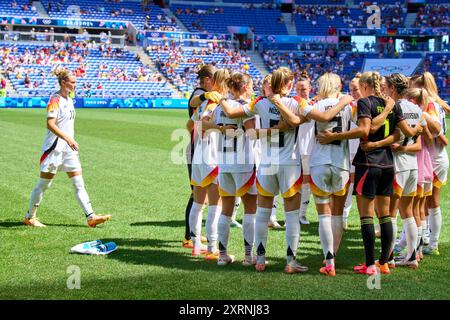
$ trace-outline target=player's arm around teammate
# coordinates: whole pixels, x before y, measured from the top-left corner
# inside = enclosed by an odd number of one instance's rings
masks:
[[[93,210],[90,200],[85,188],[78,153],[79,147],[78,143],[74,140],[74,131],[75,111],[72,98],[71,100],[69,93],[75,91],[76,81],[76,77],[67,70],[63,69],[58,69],[55,73],[58,79],[60,90],[50,98],[47,108],[47,133],[43,147],[43,154],[40,160],[41,167],[40,180],[31,193],[31,197],[28,211],[25,217],[24,224],[37,227],[46,227],[36,217],[36,213],[45,192],[51,185],[54,177],[58,171],[65,171],[72,182],[75,190],[75,195],[85,214],[88,226],[92,227],[105,222],[112,217],[109,215],[96,215]]]

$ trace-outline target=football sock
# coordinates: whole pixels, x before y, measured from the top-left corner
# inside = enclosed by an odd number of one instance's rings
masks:
[[[392,222],[390,216],[379,217],[380,230],[381,238],[381,254],[379,259],[379,263],[382,265],[389,261],[389,257],[390,257],[393,234],[393,230]]]
[[[277,221],[276,215],[277,213],[278,200],[278,196],[275,196],[274,199],[272,210],[271,209],[270,221]]]
[[[266,251],[266,247],[268,235],[268,225],[272,209],[268,208],[263,208],[258,206],[257,209],[255,225],[255,243],[257,251],[257,256],[265,256]]]
[[[225,256],[227,254],[227,250],[229,238],[231,219],[231,217],[226,216],[222,214],[221,214],[219,218],[218,225],[218,236],[219,248],[219,252],[221,256]]]
[[[243,229],[242,227],[245,249],[245,255],[247,256],[251,256],[255,240],[255,226],[256,214],[253,214],[245,213],[243,219]]]
[[[430,240],[429,246],[433,249],[438,247],[438,243],[442,225],[442,218],[441,209],[442,208],[438,207],[433,209],[428,209],[429,217]]]
[[[334,256],[333,251],[333,233],[332,228],[331,215],[323,214],[319,214],[319,235],[322,246],[324,256],[326,260],[326,266],[331,265],[335,265],[333,260]]]
[[[345,204],[344,209],[343,218],[344,220],[348,220],[349,214],[351,210],[352,205],[353,189],[354,184],[352,181],[349,186]]]
[[[190,235],[189,218],[190,212],[194,201],[192,193],[187,204],[185,211],[185,236],[183,237],[187,240],[190,240]]]
[[[398,231],[397,220],[397,216],[396,218],[392,218],[391,216],[392,229],[393,234],[390,249],[390,255],[389,260],[390,262],[393,258],[393,252],[395,245],[397,235]]]
[[[37,209],[39,206],[42,200],[45,191],[50,187],[52,183],[52,179],[46,179],[40,178],[40,179],[37,184],[33,190],[31,194],[29,206],[29,209],[26,215],[28,219],[35,217]]]
[[[207,240],[208,252],[213,253],[217,252],[218,222],[222,208],[214,205],[210,205],[208,208],[208,212],[207,217],[205,223],[205,227],[207,236]]]
[[[203,204],[193,202],[189,218],[190,228],[190,234],[192,242],[193,242],[194,248],[200,248],[201,244],[201,234],[202,218],[202,214]]]
[[[311,191],[309,182],[304,184],[302,184],[301,195],[300,214],[300,216],[306,216],[308,207],[310,200]]]
[[[287,263],[295,259],[299,241],[300,226],[299,221],[299,211],[297,210],[285,212],[285,220],[286,234],[285,234],[287,253]]]
[[[71,178],[73,185],[75,189],[75,195],[83,210],[86,216],[87,217],[92,216],[94,212],[88,195],[84,185],[84,181],[82,176],[78,175]]]
[[[421,248],[422,236],[423,232],[421,224],[419,227],[418,225],[418,237],[416,246],[417,250],[417,252],[420,252]]]
[[[366,262],[366,266],[368,267],[372,265],[374,265],[375,261],[374,255],[375,241],[375,232],[374,228],[373,219],[372,217],[362,217],[364,218],[360,218],[361,226],[361,233],[362,235],[365,252]]]
[[[339,248],[344,230],[343,227],[343,220],[342,216],[331,216],[331,225],[333,237],[333,253],[335,256]]]
[[[416,259],[416,250],[418,239],[417,241],[418,234],[417,225],[415,221],[414,217],[409,217],[411,218],[403,219],[403,227],[405,231],[406,244],[407,250],[406,258],[410,261],[412,261]]]

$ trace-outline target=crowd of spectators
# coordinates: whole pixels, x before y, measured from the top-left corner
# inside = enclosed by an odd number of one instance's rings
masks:
[[[37,47],[27,48],[22,52],[19,51],[17,46],[6,46],[0,47],[0,59],[1,71],[10,78],[23,79],[23,84],[28,88],[38,88],[49,83],[49,81],[55,81],[55,87],[57,87],[56,79],[51,76],[54,70],[61,67],[69,67],[78,79],[81,85],[89,97],[93,83],[97,83],[96,87],[99,91],[103,88],[102,81],[143,81],[161,83],[167,82],[160,72],[154,72],[142,65],[138,67],[130,68],[126,65],[126,59],[121,66],[116,63],[109,65],[107,59],[114,59],[115,62],[126,54],[126,49],[113,48],[104,44],[97,45],[85,42],[74,42],[70,44],[55,41],[51,47]],[[93,50],[99,50],[105,60],[99,63],[90,63],[88,57]],[[32,81],[30,76],[39,76],[36,80]],[[42,68],[44,65],[51,68]],[[86,77],[90,70],[90,76]]]
[[[422,27],[444,27],[448,28],[450,25],[450,7],[447,3],[447,5],[426,5],[425,7],[421,7],[418,12],[413,27],[419,28]]]

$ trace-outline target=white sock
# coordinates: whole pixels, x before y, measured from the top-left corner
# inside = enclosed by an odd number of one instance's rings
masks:
[[[205,224],[205,227],[207,236],[207,240],[208,252],[213,253],[217,251],[218,226],[218,222],[222,208],[218,206],[214,206],[212,205],[208,207],[208,212]]]
[[[344,229],[343,228],[343,220],[342,216],[331,216],[331,225],[333,237],[333,251],[334,255],[336,254],[339,248],[341,241]]]
[[[293,211],[285,212],[285,223],[286,231],[285,235],[287,252],[287,261],[288,263],[294,259],[295,259],[297,251],[299,240],[300,227],[299,220],[299,213],[298,209]]]
[[[420,241],[422,237],[422,226],[419,226],[418,229],[418,237],[416,245],[417,249],[417,251],[419,251]]]
[[[277,211],[278,201],[278,196],[275,196],[274,199],[272,210],[271,209],[270,221],[277,221],[276,215]]]
[[[350,211],[351,211],[353,195],[352,196],[354,183],[352,181],[349,186],[348,192],[345,204],[344,209],[343,217],[344,221],[347,221],[349,216]]]
[[[200,248],[201,244],[201,232],[203,204],[201,204],[194,202],[191,208],[190,215],[189,214],[190,234],[191,238],[194,246],[194,248]]]
[[[395,246],[396,238],[397,238],[398,228],[397,221],[397,217],[395,218],[391,218],[392,225],[393,231],[393,235],[391,247],[390,252],[392,253]]]
[[[227,249],[229,238],[231,219],[231,217],[226,216],[222,214],[221,214],[219,218],[218,225],[218,236],[219,248],[219,252],[221,256],[225,256],[227,253]]]
[[[82,176],[78,175],[71,178],[73,185],[75,189],[75,195],[83,210],[86,216],[87,217],[91,216],[94,212],[88,195],[84,185],[84,181]]]
[[[407,244],[406,239],[405,228],[403,225],[398,245],[401,248],[405,248]]]
[[[52,179],[46,179],[40,178],[40,179],[37,184],[33,190],[31,194],[28,213],[27,212],[26,217],[29,219],[34,218],[36,215],[37,208],[38,208],[42,200],[44,194],[46,190],[50,187],[52,183]]]
[[[253,249],[255,241],[255,224],[256,216],[255,214],[251,214],[245,213],[243,219],[243,234],[245,250],[245,255],[248,256],[252,256],[253,254]]]
[[[300,214],[300,216],[306,217],[308,207],[310,200],[311,191],[309,183],[304,183],[306,184],[302,184],[301,195]]]
[[[418,234],[417,225],[415,221],[414,217],[409,217],[411,218],[403,219],[403,228],[405,231],[405,235],[407,247],[407,250],[406,259],[411,260],[415,260],[416,258],[416,247]]]
[[[326,263],[327,266],[331,264],[334,265],[333,256],[333,236],[331,222],[331,215],[319,214],[319,234]]]
[[[255,226],[255,244],[257,251],[257,256],[265,256],[266,251],[266,247],[268,235],[268,225],[272,209],[267,208],[263,208],[258,206],[257,208]]]
[[[430,245],[429,243],[430,248],[434,249],[434,248],[438,247],[438,243],[441,230],[442,226],[442,218],[441,209],[442,208],[438,207],[433,209],[428,209],[429,217],[430,240]]]

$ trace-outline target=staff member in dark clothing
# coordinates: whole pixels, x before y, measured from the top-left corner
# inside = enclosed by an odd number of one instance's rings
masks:
[[[195,111],[196,112],[201,103],[206,100],[205,93],[212,90],[212,78],[216,70],[216,68],[212,65],[205,65],[198,71],[197,76],[199,80],[199,86],[195,88],[190,97],[188,103],[188,108],[189,118],[190,120]],[[185,235],[183,241],[183,248],[193,248],[192,242],[190,238],[189,217],[191,209],[193,203],[192,184],[191,186],[191,194],[185,210]],[[188,121],[188,129],[191,135],[191,140],[186,152],[188,172],[189,174],[189,182],[191,179],[191,169],[192,157],[194,153],[193,125],[192,121]]]

